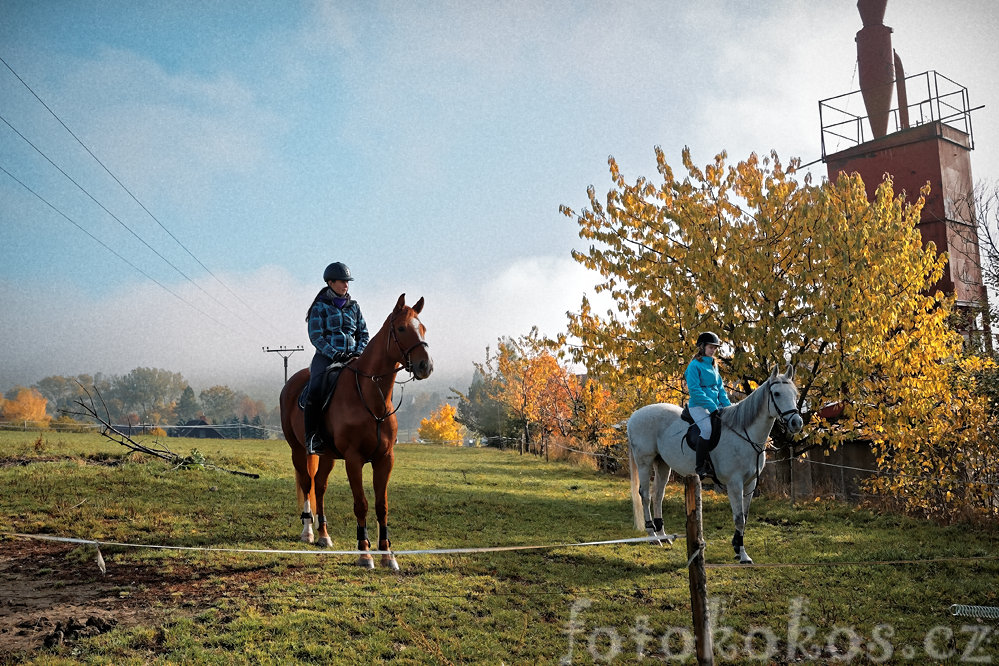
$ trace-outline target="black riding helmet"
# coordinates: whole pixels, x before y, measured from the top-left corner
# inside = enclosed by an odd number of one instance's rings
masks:
[[[325,270],[323,276],[325,282],[340,280],[348,281],[348,282],[353,280],[349,268],[343,263],[339,262],[335,262],[328,265]]]
[[[698,337],[696,343],[697,347],[702,347],[708,344],[712,344],[717,346],[721,346],[721,341],[715,333],[711,332],[703,332]]]

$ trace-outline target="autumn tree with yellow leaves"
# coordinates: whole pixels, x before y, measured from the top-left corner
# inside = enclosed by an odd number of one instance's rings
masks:
[[[445,403],[431,413],[430,417],[422,419],[418,431],[418,437],[425,442],[446,444],[460,447],[464,436],[464,427],[454,419],[458,410],[452,405]]]
[[[603,277],[596,290],[611,294],[615,307],[606,313],[595,313],[587,299],[570,318],[565,342],[574,338],[573,357],[610,388],[623,387],[644,401],[684,402],[683,372],[700,331],[713,330],[723,338],[722,373],[733,391],[747,393],[766,378],[771,368],[792,361],[809,425],[796,447],[835,446],[846,439],[867,439],[874,443],[882,473],[876,489],[900,500],[908,510],[944,517],[960,483],[966,496],[974,467],[984,474],[983,461],[996,458],[995,442],[971,442],[970,433],[985,426],[986,412],[971,378],[985,362],[962,357],[962,338],[948,326],[953,300],[930,288],[940,277],[946,261],[931,243],[923,246],[917,226],[923,201],[897,198],[888,179],[869,202],[859,175],[844,175],[818,186],[796,176],[797,161],[784,168],[776,154],[729,165],[723,152],[704,168],[695,166],[687,149],[682,154],[683,173],[678,177],[657,147],[658,182],[642,177],[629,183],[612,157],[609,164],[613,187],[602,201],[590,186],[588,209],[578,212],[563,206],[563,212],[578,223],[580,237],[592,243],[587,251],[574,253],[575,259]],[[831,423],[818,415],[818,408],[831,403],[843,406],[840,418]],[[988,487],[980,484],[968,500],[984,502]],[[926,484],[912,482],[913,475],[937,480]]]
[[[16,422],[29,422],[35,425],[46,425],[51,421],[51,417],[46,413],[47,400],[37,390],[23,387],[18,387],[11,391],[13,397],[6,399],[0,396],[0,415],[5,420]]]

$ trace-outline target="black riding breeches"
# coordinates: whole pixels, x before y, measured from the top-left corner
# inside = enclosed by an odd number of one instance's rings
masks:
[[[323,381],[323,377],[327,368],[333,363],[332,359],[320,353],[316,353],[313,358],[310,367],[310,377],[306,403],[316,405],[322,398],[321,393]]]

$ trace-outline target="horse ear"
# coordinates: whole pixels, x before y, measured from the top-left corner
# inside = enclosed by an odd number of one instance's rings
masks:
[[[779,369],[777,365],[775,365],[772,369],[772,371],[770,377],[771,380],[777,378]]]
[[[793,379],[795,370],[795,367],[790,363],[788,363],[787,368],[785,372],[785,376],[789,379]]]
[[[422,311],[424,304],[424,299],[422,296],[417,302],[417,303],[412,306],[412,308],[418,315]]]
[[[405,306],[405,293],[404,293],[402,294],[401,294],[395,306],[395,310],[399,310]]]

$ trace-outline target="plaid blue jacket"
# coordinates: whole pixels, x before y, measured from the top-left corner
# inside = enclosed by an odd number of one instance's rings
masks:
[[[359,354],[363,351],[369,340],[367,327],[357,302],[350,298],[340,309],[334,303],[328,289],[318,296],[309,311],[308,324],[309,337],[317,352],[334,360],[342,353]]]

